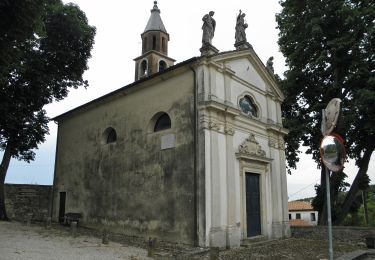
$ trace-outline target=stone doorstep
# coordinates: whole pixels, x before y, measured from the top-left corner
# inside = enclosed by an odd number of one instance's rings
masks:
[[[173,256],[171,254],[163,252],[155,252],[153,258],[156,259],[164,260],[173,259]]]
[[[261,235],[259,236],[252,237],[246,238],[241,240],[241,246],[248,246],[257,244],[262,243],[270,242],[275,240],[271,240],[267,239],[267,237],[263,235]]]
[[[375,249],[370,249],[368,250],[357,250],[346,254],[341,256],[341,257],[336,258],[335,260],[353,260],[368,259],[363,257],[371,256],[375,258]],[[373,259],[372,257],[371,259]]]
[[[165,252],[155,252],[154,257],[156,259],[165,260],[174,259],[172,260],[179,259],[189,259],[192,257],[193,257],[205,254],[209,252],[209,248],[200,248],[188,252],[182,253],[175,255],[171,253]]]

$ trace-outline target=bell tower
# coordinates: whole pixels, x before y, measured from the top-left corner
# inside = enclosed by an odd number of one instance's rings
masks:
[[[162,71],[171,66],[174,65],[175,60],[169,57],[168,56],[168,47],[169,35],[166,30],[160,16],[160,10],[157,5],[157,1],[154,1],[153,9],[151,9],[151,15],[144,31],[141,35],[142,41],[142,55],[134,59],[135,63],[135,81],[146,77],[157,72]]]

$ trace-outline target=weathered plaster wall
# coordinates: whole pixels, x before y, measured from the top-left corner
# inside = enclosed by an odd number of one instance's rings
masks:
[[[297,217],[296,214],[299,213],[300,215],[300,219],[301,219],[305,221],[314,226],[316,226],[318,223],[318,211],[314,211],[310,210],[312,211],[289,211],[290,219],[294,220],[298,218]],[[315,219],[314,221],[311,215],[313,212],[315,215]]]
[[[59,192],[66,192],[66,212],[81,212],[83,216],[83,225],[99,228],[103,223],[117,232],[139,236],[155,236],[165,240],[192,243],[194,236],[194,192],[193,188],[194,160],[193,75],[191,71],[186,71],[172,77],[154,78],[126,92],[121,96],[106,103],[102,103],[83,112],[79,112],[61,121],[59,127],[56,168],[56,190],[54,196],[54,219],[57,220],[59,212]],[[155,114],[162,111],[171,117],[171,129],[154,133],[152,119]],[[103,144],[102,135],[107,127],[113,127],[117,133],[117,142],[110,144]],[[161,137],[171,134],[175,136],[174,148],[161,150]]]
[[[32,221],[46,221],[46,218],[49,217],[49,211],[52,188],[52,186],[46,185],[38,185],[16,184],[5,184],[5,202],[6,206],[7,214],[10,219],[15,220],[24,221],[30,216]]]

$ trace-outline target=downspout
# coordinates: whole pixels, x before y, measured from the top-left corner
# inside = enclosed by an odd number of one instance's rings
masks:
[[[59,126],[57,121],[54,122],[57,124],[57,133],[56,142],[55,157],[54,172],[53,183],[51,193],[50,211],[50,215],[51,221],[52,222],[53,213],[54,201],[54,196],[56,181],[57,157],[58,150],[59,136]]]
[[[199,246],[199,241],[198,218],[199,204],[198,200],[199,196],[198,195],[198,148],[199,150],[198,143],[198,92],[197,88],[198,88],[196,73],[195,69],[191,66],[189,66],[193,73],[194,86],[193,87],[193,109],[194,117],[193,121],[194,127],[193,126],[194,152],[194,174],[193,178],[194,184],[194,220],[193,224],[194,228],[194,244],[195,246]]]

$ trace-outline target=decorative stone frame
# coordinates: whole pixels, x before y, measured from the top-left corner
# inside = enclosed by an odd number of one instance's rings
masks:
[[[267,188],[267,181],[270,170],[270,164],[272,159],[266,157],[265,151],[261,149],[261,147],[255,139],[254,135],[250,133],[250,136],[240,145],[236,154],[236,157],[239,161],[240,187],[240,211],[241,233],[242,239],[247,239],[247,228],[246,205],[246,173],[251,173],[258,174],[260,179],[259,181],[260,189],[260,204],[261,232],[262,237],[268,233],[267,226],[267,218],[268,214],[267,209],[267,203],[269,200],[268,196],[269,192]]]
[[[246,96],[250,98],[250,99],[256,107],[258,113],[257,117],[251,115],[251,119],[252,118],[260,119],[262,114],[261,107],[259,103],[256,100],[253,94],[249,92],[245,91],[247,92],[244,92],[240,95],[238,96],[237,100],[237,104],[238,108],[242,115],[248,116],[250,115],[245,114],[242,110],[240,106],[240,100],[246,97]]]
[[[164,62],[165,64],[165,68],[164,69],[165,71],[168,67],[168,63],[163,59],[159,59],[157,63],[157,72],[160,72],[160,62]]]

